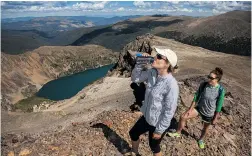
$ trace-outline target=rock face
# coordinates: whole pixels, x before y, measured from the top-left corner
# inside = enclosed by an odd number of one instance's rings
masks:
[[[86,45],[88,46],[74,47],[71,46],[67,47],[41,47],[31,52],[27,52],[23,54],[17,55],[10,55],[1,53],[2,57],[1,58],[2,67],[1,78],[2,76],[1,86],[2,96],[3,94],[2,108],[6,108],[9,104],[14,103],[24,98],[32,96],[42,85],[51,80],[64,76],[80,72],[85,70],[89,68],[95,68],[104,65],[115,63],[117,58],[117,54],[111,51],[100,46],[94,45]]]
[[[131,54],[127,51],[130,50],[135,51],[143,53],[144,52],[151,54],[152,49],[153,45],[162,45],[161,43],[157,42],[155,42],[154,37],[152,34],[145,34],[147,35],[138,36],[135,41],[131,42],[125,46],[121,52],[120,51],[119,59],[117,63],[114,68],[113,72],[110,74],[115,74],[120,75],[124,77],[129,77],[133,68],[135,63],[134,59],[132,59]]]

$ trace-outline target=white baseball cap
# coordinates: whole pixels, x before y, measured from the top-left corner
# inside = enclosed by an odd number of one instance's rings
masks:
[[[171,50],[166,47],[160,47],[156,46],[154,47],[156,51],[156,52],[166,57],[170,63],[172,67],[175,67],[177,64],[177,56],[175,52]]]

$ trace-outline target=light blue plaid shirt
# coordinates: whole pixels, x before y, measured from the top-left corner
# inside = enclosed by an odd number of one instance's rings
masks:
[[[177,106],[177,102],[179,94],[179,89],[178,84],[175,78],[170,74],[163,76],[158,75],[156,69],[148,69],[144,71],[142,67],[136,65],[132,72],[131,78],[133,82],[139,83],[142,82],[147,82],[144,102],[141,108],[141,112],[142,112],[148,124],[152,125],[152,126],[156,127],[155,132],[155,133],[162,134],[170,125],[171,120],[173,117],[175,113]]]

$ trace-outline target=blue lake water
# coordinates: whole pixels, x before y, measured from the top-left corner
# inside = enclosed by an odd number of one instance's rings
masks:
[[[58,79],[51,81],[47,83],[38,91],[36,95],[40,97],[42,97],[53,100],[61,100],[70,98],[74,96],[75,95],[86,86],[91,83],[105,76],[108,71],[115,65],[111,64],[94,69],[89,69],[83,72],[82,72],[68,76],[62,77]]]

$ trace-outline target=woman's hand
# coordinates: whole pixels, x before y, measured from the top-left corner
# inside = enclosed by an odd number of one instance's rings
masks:
[[[153,137],[152,138],[157,140],[161,138],[161,135],[156,133],[153,133]]]
[[[217,123],[217,119],[216,118],[212,120],[212,125],[215,125]]]
[[[193,108],[190,107],[185,113],[185,116],[188,117],[191,113],[193,109]]]
[[[188,117],[191,113],[194,108],[194,107],[196,104],[197,103],[193,101],[189,109],[186,111],[184,115],[186,116],[184,117]]]
[[[215,112],[215,113],[214,117],[212,121],[212,125],[215,125],[216,124],[220,114],[218,113],[220,112]]]
[[[142,53],[142,56],[146,57],[151,56],[150,54],[146,53]]]

